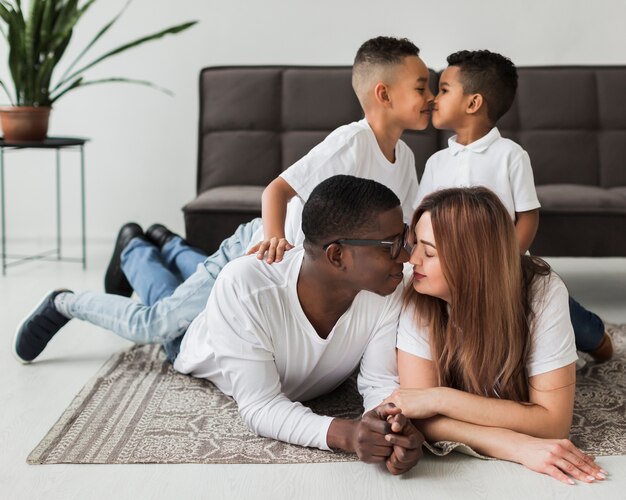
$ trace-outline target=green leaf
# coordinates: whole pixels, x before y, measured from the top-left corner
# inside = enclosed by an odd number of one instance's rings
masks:
[[[25,73],[25,64],[26,58],[24,40],[25,22],[21,14],[15,11],[11,11],[8,36],[9,42],[9,67],[15,88],[16,105],[23,104],[26,91],[24,81],[27,76]]]
[[[173,97],[174,93],[168,89],[156,85],[149,81],[125,78],[117,77],[88,81],[83,81],[82,77],[73,82],[70,86],[50,98],[50,104],[51,104],[70,91],[80,87],[104,83],[116,82],[136,84],[150,87]]]
[[[35,100],[36,89],[34,85],[35,81],[35,76],[38,70],[39,60],[38,40],[42,15],[45,4],[43,0],[31,0],[29,18],[26,24],[26,28],[24,38],[25,48],[24,52],[25,56],[25,71],[27,75],[25,79],[26,85],[26,99]]]
[[[54,90],[55,90],[65,83],[65,81],[69,80],[83,73],[88,69],[108,58],[149,41],[158,39],[169,34],[175,34],[184,31],[197,23],[197,21],[191,21],[165,29],[156,33],[149,35],[143,37],[127,43],[104,54],[88,64],[77,70],[68,77],[57,85]]]
[[[78,87],[110,82],[123,82],[148,86],[167,93],[172,93],[147,81],[122,78],[111,78],[89,81],[84,81],[83,72],[108,58],[142,44],[170,34],[175,34],[183,31],[194,25],[197,21],[182,24],[142,37],[101,55],[79,69],[75,69],[88,51],[108,32],[126,10],[133,0],[127,0],[122,9],[107,23],[102,26],[65,71],[55,87],[51,86],[52,77],[72,38],[73,30],[83,15],[93,4],[96,0],[29,0],[27,13],[23,13],[21,0],[0,0],[0,30],[7,43],[8,49],[8,66],[15,90],[13,97],[4,82],[0,80],[0,85],[14,105],[45,105]]]
[[[0,85],[7,95],[12,106],[15,105],[11,95],[8,89],[5,84],[1,79],[0,81]]]
[[[6,2],[2,2],[1,4],[0,2],[0,17],[6,24],[10,26],[12,21],[12,9],[11,11],[3,4]]]
[[[128,0],[123,7],[116,16],[103,27],[89,43],[80,53],[68,67],[64,72],[60,78],[60,81],[64,81],[67,76],[76,65],[95,43],[106,33],[126,10],[130,4],[134,0]],[[87,6],[88,6],[96,0],[91,0]]]

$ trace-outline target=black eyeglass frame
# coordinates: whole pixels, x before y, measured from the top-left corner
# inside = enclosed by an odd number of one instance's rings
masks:
[[[332,244],[342,244],[358,246],[380,246],[389,247],[391,260],[397,259],[404,247],[410,255],[411,252],[407,240],[409,232],[409,226],[406,223],[402,232],[392,240],[359,239],[338,239],[321,246],[324,251]]]

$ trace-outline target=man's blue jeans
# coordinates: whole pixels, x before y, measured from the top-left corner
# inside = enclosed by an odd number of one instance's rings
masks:
[[[157,343],[166,344],[184,334],[192,320],[201,313],[205,307],[214,283],[219,273],[228,262],[244,255],[255,231],[261,224],[261,219],[255,219],[249,223],[240,225],[233,236],[222,242],[218,251],[198,263],[201,253],[188,247],[180,240],[164,246],[163,256],[159,256],[159,249],[138,238],[134,238],[122,254],[122,268],[132,286],[146,303],[140,303],[132,299],[116,295],[90,292],[79,292],[68,308],[72,316],[109,330],[135,343]],[[196,267],[194,272],[188,277],[194,263]]]

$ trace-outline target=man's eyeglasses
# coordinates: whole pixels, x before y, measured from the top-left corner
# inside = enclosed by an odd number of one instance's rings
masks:
[[[326,244],[321,247],[325,250],[332,244],[342,244],[358,246],[380,246],[389,247],[390,251],[390,258],[393,260],[397,259],[403,248],[406,248],[410,255],[410,249],[408,248],[407,241],[409,230],[409,226],[405,224],[402,232],[396,236],[393,240],[356,239],[339,239]]]

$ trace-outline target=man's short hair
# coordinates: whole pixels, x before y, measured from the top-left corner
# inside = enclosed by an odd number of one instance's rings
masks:
[[[364,105],[364,99],[373,84],[373,80],[379,80],[382,73],[390,67],[402,63],[405,57],[410,56],[419,56],[419,48],[406,38],[397,38],[384,36],[381,36],[365,41],[358,50],[354,61],[352,75],[352,82],[353,88],[362,106]]]
[[[305,236],[304,245],[318,247],[340,238],[355,238],[376,226],[376,219],[379,214],[400,206],[400,202],[397,196],[387,187],[375,181],[347,175],[336,175],[327,179],[314,188],[303,208],[302,217],[302,229]]]
[[[447,59],[448,65],[458,67],[460,71],[460,78],[465,94],[480,93],[487,104],[488,117],[494,124],[511,108],[517,89],[518,77],[516,68],[510,59],[487,50],[469,51],[465,50],[451,54]]]

